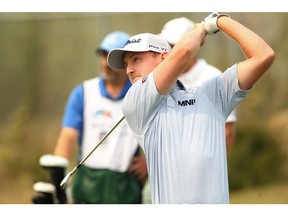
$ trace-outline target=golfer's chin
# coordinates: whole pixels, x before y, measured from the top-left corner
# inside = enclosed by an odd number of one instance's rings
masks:
[[[132,84],[136,83],[141,77],[135,77],[131,79],[130,79]]]

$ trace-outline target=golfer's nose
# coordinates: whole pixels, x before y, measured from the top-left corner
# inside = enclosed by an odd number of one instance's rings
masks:
[[[135,69],[133,67],[127,66],[126,71],[127,75],[129,75],[135,72]]]

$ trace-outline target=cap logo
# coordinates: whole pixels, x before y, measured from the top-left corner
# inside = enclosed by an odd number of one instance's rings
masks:
[[[151,44],[150,43],[149,48],[151,48],[159,50],[161,49],[161,51],[166,51],[168,50],[164,47],[161,47]]]
[[[125,46],[131,43],[140,43],[142,39],[140,38],[138,39],[136,39],[128,40],[124,46]]]

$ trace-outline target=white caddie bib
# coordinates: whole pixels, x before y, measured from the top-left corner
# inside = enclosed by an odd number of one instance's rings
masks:
[[[123,114],[121,110],[122,99],[120,100],[114,101],[105,97],[101,96],[100,91],[99,78],[93,78],[95,79],[88,80],[84,82],[84,118],[82,148],[82,158],[88,155],[99,142],[113,127],[121,118]],[[90,168],[107,169],[122,172],[126,171],[130,164],[130,162],[138,146],[137,142],[133,137],[130,129],[127,124],[125,118],[118,126],[93,153],[85,162],[84,164]]]

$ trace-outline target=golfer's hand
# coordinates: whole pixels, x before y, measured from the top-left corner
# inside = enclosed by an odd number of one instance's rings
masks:
[[[146,178],[148,174],[146,160],[145,156],[136,156],[132,158],[131,164],[129,170],[128,168],[128,172],[135,175],[138,180],[142,181]]]
[[[220,14],[216,12],[214,12],[210,14],[200,23],[204,24],[205,30],[206,28],[206,32],[209,36],[210,35],[216,34],[219,30],[219,26],[218,28],[217,22],[218,18],[222,16],[225,16],[230,17],[226,14]]]

